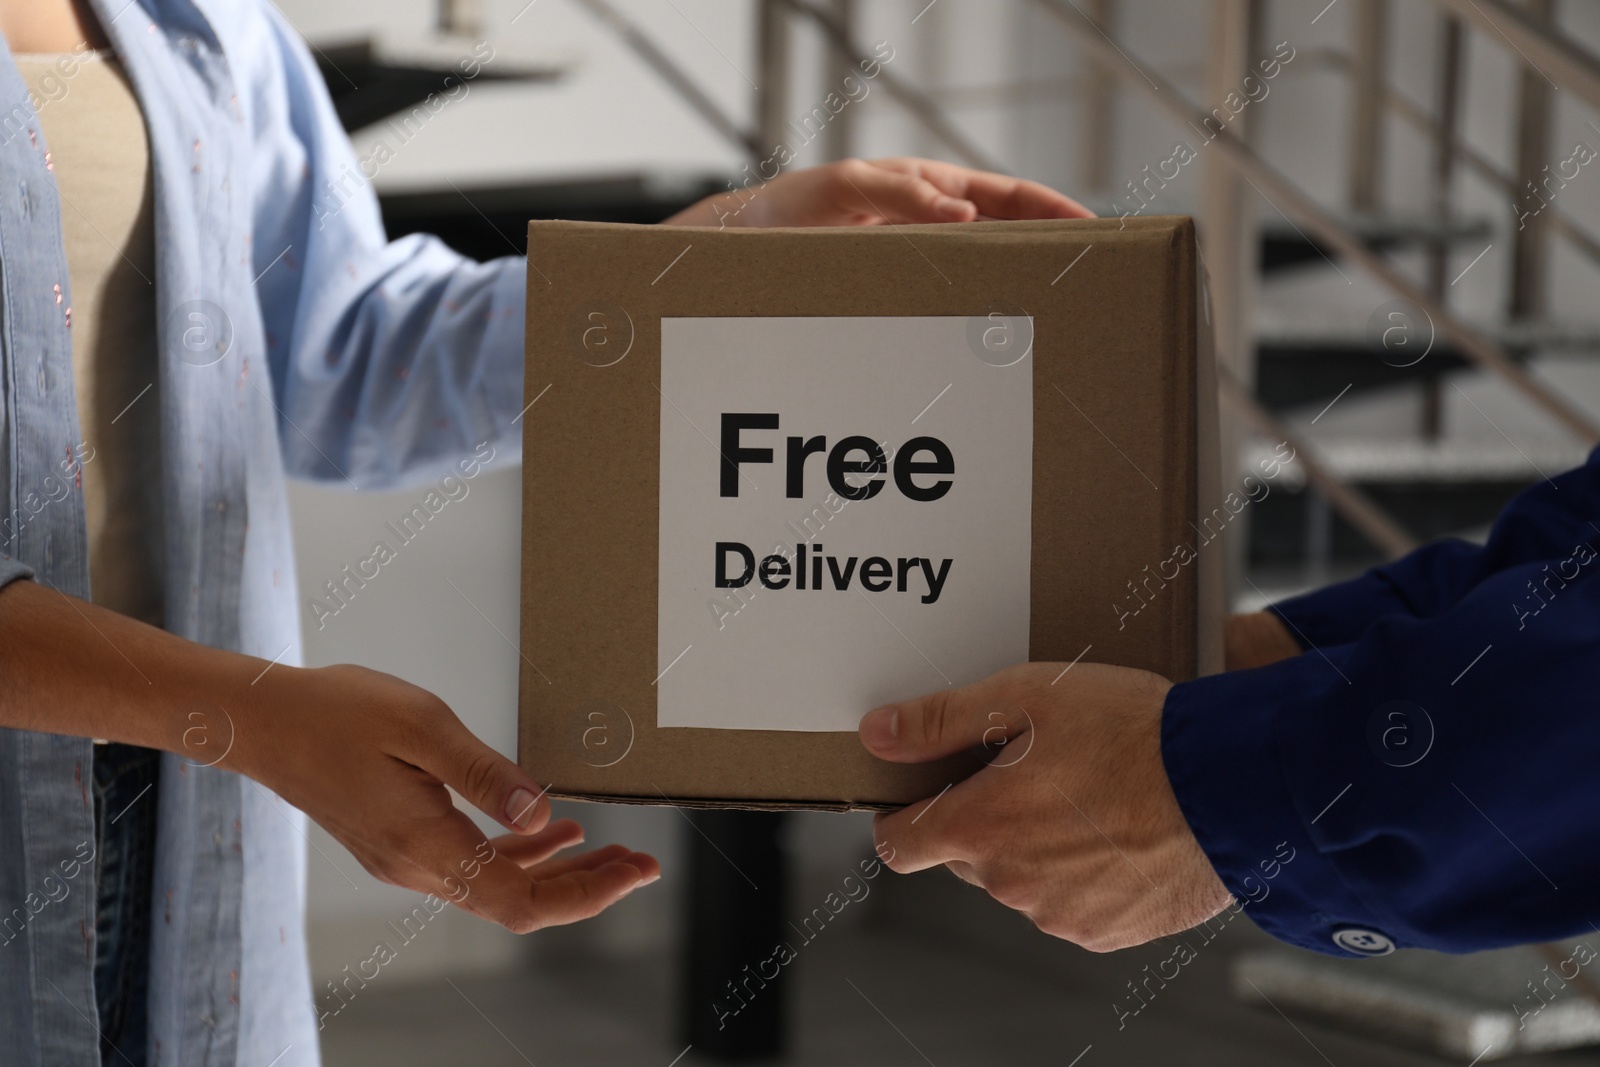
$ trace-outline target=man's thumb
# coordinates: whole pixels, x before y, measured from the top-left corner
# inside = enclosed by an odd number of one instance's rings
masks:
[[[1003,698],[1002,688],[993,678],[966,687],[942,690],[917,699],[883,706],[868,713],[859,724],[859,735],[866,748],[879,758],[895,762],[916,763],[940,758],[980,745],[998,746],[1028,727],[1027,714]]]

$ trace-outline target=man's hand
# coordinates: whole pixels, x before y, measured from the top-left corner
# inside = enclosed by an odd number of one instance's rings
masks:
[[[869,162],[854,159],[786,173],[767,183],[704,199],[665,221],[670,225],[766,227],[801,227],[963,222],[984,219],[1037,219],[1093,217],[1093,213],[1077,202],[1041,184],[941,162],[911,158],[895,158]]]
[[[1248,669],[1267,665],[1301,654],[1302,649],[1277,615],[1266,610],[1247,614],[1233,615],[1227,619],[1225,630],[1225,669],[1229,671]]]
[[[591,917],[661,874],[655,858],[615,845],[555,861],[552,855],[583,840],[582,828],[568,819],[548,824],[551,810],[540,786],[512,762],[476,738],[437,696],[394,677],[352,665],[308,670],[278,667],[262,676],[259,697],[229,714],[236,742],[222,766],[260,781],[324,827],[379,880],[434,895],[520,934]],[[453,802],[448,786],[511,832],[488,839]],[[227,738],[229,727],[205,720],[205,732]]]
[[[1163,703],[1171,682],[1151,673],[1104,665],[1031,663],[1011,667],[976,684],[873,710],[860,723],[860,739],[879,758],[904,763],[924,762],[978,747],[989,765],[941,795],[875,819],[878,853],[895,872],[908,873],[941,864],[1032,919],[1040,929],[1094,951],[1110,951],[1187,929],[1220,912],[1231,900],[1183,818],[1164,771],[1159,739]]]

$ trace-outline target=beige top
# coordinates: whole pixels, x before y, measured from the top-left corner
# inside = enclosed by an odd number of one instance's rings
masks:
[[[62,227],[70,279],[71,307],[63,309],[72,330],[73,367],[83,455],[82,478],[88,533],[92,600],[97,604],[159,626],[162,622],[161,496],[153,193],[149,149],[142,112],[119,62],[107,52],[83,55],[18,55],[14,57],[33,95],[61,200]]]

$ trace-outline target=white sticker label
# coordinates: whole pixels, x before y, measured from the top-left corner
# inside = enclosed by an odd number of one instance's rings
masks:
[[[854,731],[863,713],[880,704],[972,682],[1027,658],[1029,638],[1033,376],[1030,318],[915,317],[666,318],[661,321],[661,380],[657,722],[659,726],[801,731]]]

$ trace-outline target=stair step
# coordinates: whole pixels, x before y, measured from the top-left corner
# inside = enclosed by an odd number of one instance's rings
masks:
[[[1453,217],[1442,219],[1432,214],[1382,213],[1348,213],[1337,217],[1339,222],[1356,236],[1370,243],[1420,243],[1442,240],[1454,242],[1489,239],[1494,229],[1488,219],[1481,217]],[[1308,241],[1308,235],[1289,221],[1279,217],[1264,220],[1260,229],[1264,239],[1278,241]]]
[[[553,82],[567,76],[579,63],[577,54],[564,52],[513,51],[502,46],[486,60],[473,40],[464,36],[386,32],[373,35],[312,42],[318,65],[344,129],[355,131],[420,104],[430,96],[467,81]],[[426,111],[418,120],[426,122],[434,111]]]
[[[1316,355],[1332,350],[1379,354],[1384,326],[1331,312],[1263,305],[1256,315],[1256,339],[1258,347],[1274,349],[1276,355]],[[1535,320],[1475,324],[1487,337],[1510,349],[1536,349],[1545,354],[1600,355],[1600,323]],[[1436,336],[1434,351],[1451,348],[1447,339]],[[1425,349],[1425,331],[1418,336]],[[1391,362],[1402,362],[1397,354]]]
[[[439,189],[384,190],[378,198],[390,239],[418,232],[437,236],[453,249],[480,261],[506,255],[510,251],[525,252],[529,219],[558,219],[649,224],[661,221],[705,196],[727,190],[725,181],[702,172],[654,171]]]
[[[1463,1063],[1486,1062],[1519,1053],[1543,1052],[1600,1043],[1600,1005],[1571,990],[1547,1002],[1535,996],[1529,987],[1553,970],[1551,956],[1529,946],[1461,957],[1425,952],[1406,952],[1375,959],[1338,959],[1284,949],[1245,953],[1233,962],[1233,991],[1242,1001],[1259,1005],[1267,1015],[1280,1011]],[[1562,945],[1556,947],[1555,960],[1577,972],[1575,961],[1587,958]]]
[[[1494,231],[1491,223],[1485,218],[1451,218],[1442,220],[1435,216],[1424,214],[1357,214],[1341,215],[1338,220],[1368,246],[1375,249],[1429,245],[1441,241],[1449,245],[1486,242]],[[1337,255],[1285,218],[1275,217],[1261,221],[1261,267],[1265,274],[1285,268],[1320,263]]]
[[[1470,441],[1447,438],[1441,441],[1400,440],[1384,441],[1349,440],[1319,441],[1314,444],[1317,457],[1339,478],[1363,486],[1425,483],[1442,486],[1492,483],[1514,485],[1557,474],[1584,464],[1587,454],[1582,445],[1553,441],[1540,442]],[[1258,443],[1244,450],[1241,476],[1272,457],[1272,446]],[[1300,479],[1292,464],[1284,469],[1290,487],[1299,488]]]

